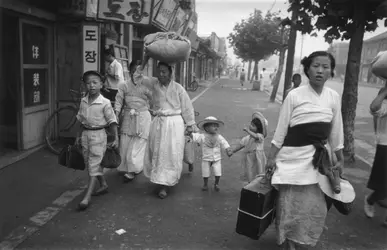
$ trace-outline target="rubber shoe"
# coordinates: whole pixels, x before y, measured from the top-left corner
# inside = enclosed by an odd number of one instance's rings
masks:
[[[368,196],[365,196],[364,205],[364,211],[365,215],[369,218],[373,218],[375,213],[375,210],[374,205],[370,205],[367,200],[368,198]]]

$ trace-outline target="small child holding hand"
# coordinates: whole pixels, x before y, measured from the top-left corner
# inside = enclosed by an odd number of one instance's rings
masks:
[[[231,154],[239,151],[244,148],[242,162],[242,166],[244,170],[245,179],[248,183],[255,179],[257,175],[264,173],[265,169],[266,161],[266,157],[264,151],[264,140],[267,135],[267,127],[268,123],[264,116],[259,112],[255,112],[252,117],[252,120],[249,127],[243,129],[248,135],[242,138],[239,144],[231,150]]]
[[[202,121],[197,126],[206,133],[203,134],[199,133],[192,133],[190,135],[193,139],[193,141],[200,144],[202,148],[202,173],[204,184],[202,188],[203,192],[208,190],[208,180],[210,176],[210,167],[212,167],[214,172],[215,178],[214,191],[220,191],[219,184],[220,178],[222,174],[221,165],[221,149],[225,149],[228,155],[231,156],[230,145],[223,136],[218,133],[219,127],[224,125],[223,121],[218,120],[214,117],[211,116]]]

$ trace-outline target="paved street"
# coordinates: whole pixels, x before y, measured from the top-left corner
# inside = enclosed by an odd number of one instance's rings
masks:
[[[194,173],[188,173],[186,165],[179,185],[174,188],[167,199],[161,201],[153,193],[154,186],[141,174],[133,183],[123,184],[114,171],[106,172],[110,190],[107,195],[95,198],[90,209],[85,212],[76,212],[75,208],[80,199],[79,194],[86,181],[86,173],[78,174],[77,178],[64,170],[57,176],[41,176],[40,181],[44,181],[48,178],[58,178],[58,185],[55,191],[55,181],[50,181],[49,189],[31,190],[34,194],[43,196],[40,202],[41,208],[36,207],[35,213],[43,209],[56,217],[51,218],[43,213],[28,220],[24,218],[22,223],[14,223],[15,218],[2,217],[10,225],[22,227],[7,241],[0,243],[0,248],[13,241],[20,239],[31,230],[36,232],[19,245],[17,249],[202,249],[276,249],[274,226],[270,227],[262,238],[257,242],[235,233],[237,210],[242,186],[240,162],[241,153],[237,153],[230,160],[224,154],[223,167],[223,174],[220,184],[221,191],[217,193],[212,190],[205,192],[201,191],[202,180],[200,169],[200,161],[198,153]],[[367,191],[365,187],[370,167],[361,161],[357,161],[354,165],[346,166],[345,175],[354,185],[357,195],[353,211],[349,216],[340,215],[334,208],[330,211],[321,241],[315,249],[344,250],[381,250],[387,248],[386,231],[381,225],[385,215],[384,210],[378,208],[376,217],[371,220],[364,217],[362,208],[364,196]],[[278,119],[279,103],[268,103],[268,97],[266,93],[250,91],[251,85],[247,84],[242,88],[237,81],[221,79],[221,84],[217,83],[197,99],[194,104],[195,110],[200,112],[199,120],[211,115],[223,120],[226,125],[222,132],[223,136],[232,144],[244,135],[243,127],[249,124],[252,112],[256,109],[264,113],[269,123],[269,135],[266,141],[266,150],[270,145],[270,141]],[[55,157],[44,153],[46,161],[44,164],[47,171],[58,168]],[[11,205],[18,205],[19,214],[35,200],[31,197],[25,203],[19,198],[17,204],[11,200]],[[31,156],[26,160],[31,167],[42,168],[39,157]],[[63,195],[54,202],[55,196],[65,191],[70,196],[76,198],[68,203]],[[0,192],[5,189],[14,196],[23,195],[20,190],[27,191],[19,187],[20,193],[11,193],[13,183],[1,188]],[[114,232],[123,228],[126,232],[119,236]],[[9,235],[12,226],[8,226],[4,235]],[[28,184],[27,172],[25,173],[23,181]],[[39,181],[39,176],[33,176],[33,182]],[[73,180],[72,181],[60,180],[59,176]],[[15,211],[7,213],[16,216]],[[45,196],[45,191],[52,195]],[[365,123],[361,128],[366,129]]]

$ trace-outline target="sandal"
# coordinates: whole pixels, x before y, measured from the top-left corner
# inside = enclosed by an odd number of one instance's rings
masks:
[[[160,199],[163,199],[167,197],[167,195],[168,195],[166,190],[164,189],[163,189],[159,191],[158,195]]]

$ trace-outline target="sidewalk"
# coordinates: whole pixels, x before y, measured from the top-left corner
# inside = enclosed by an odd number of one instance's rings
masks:
[[[111,192],[94,200],[89,210],[81,213],[73,211],[81,197],[75,199],[36,233],[19,246],[20,249],[129,249],[235,249],[277,249],[273,224],[258,242],[235,233],[236,218],[242,184],[240,180],[240,161],[241,153],[237,153],[231,158],[223,157],[223,174],[220,186],[221,190],[218,194],[212,190],[203,193],[200,189],[202,182],[200,167],[200,158],[197,153],[194,172],[190,174],[185,164],[180,183],[174,188],[167,199],[161,200],[154,196],[153,190],[154,186],[142,175],[132,183],[122,184],[114,171],[108,172],[107,177]],[[362,209],[364,195],[368,192],[365,187],[370,168],[360,161],[354,164],[345,166],[345,175],[354,186],[357,196],[351,215],[343,216],[333,208],[329,213],[325,230],[316,249],[321,250],[361,250],[365,249],[378,250],[386,249],[386,231],[380,225],[384,217],[381,209],[377,209],[377,216],[371,220],[364,217]],[[265,142],[265,149],[268,150],[278,117],[279,105],[275,103],[269,103],[267,94],[250,90],[248,86],[241,88],[237,81],[221,79],[223,87],[215,85],[211,88],[194,103],[194,108],[201,111],[198,121],[210,115],[214,115],[225,122],[226,126],[221,132],[231,144],[235,144],[245,134],[242,130],[250,121],[252,110],[262,111],[269,122],[269,135]],[[126,233],[119,235],[114,232],[119,229],[124,229]],[[213,184],[212,177],[209,185]]]
[[[29,218],[39,211],[43,210],[54,200],[66,191],[71,190],[80,190],[82,186],[87,184],[88,177],[86,172],[74,171],[61,166],[57,164],[57,156],[51,153],[46,148],[40,148],[39,150],[31,154],[25,158],[0,169],[0,195],[1,199],[0,214],[0,242],[16,228],[29,222]],[[194,98],[216,81],[206,81],[200,82],[198,90],[194,92],[188,92],[191,98]]]

